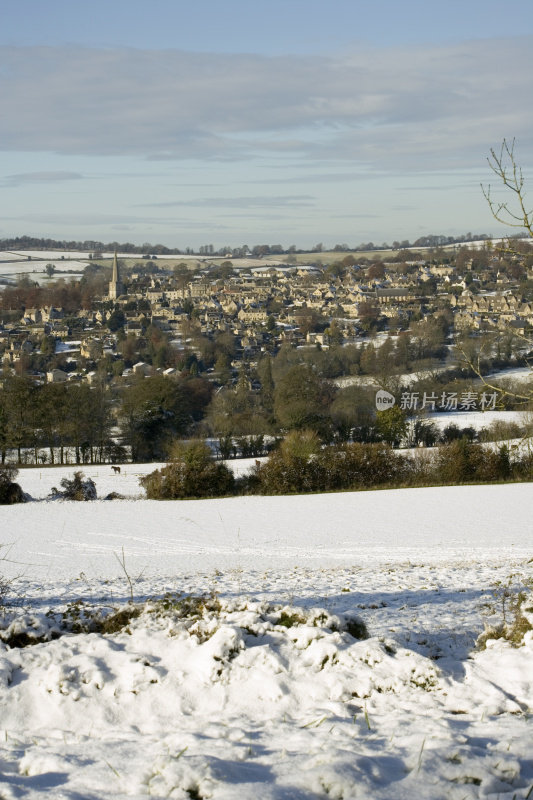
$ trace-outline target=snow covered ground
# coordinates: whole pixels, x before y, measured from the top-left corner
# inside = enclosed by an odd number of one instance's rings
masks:
[[[43,499],[50,495],[53,486],[59,487],[62,478],[71,478],[75,470],[81,470],[86,477],[90,478],[95,482],[99,499],[112,492],[116,492],[129,499],[138,499],[144,497],[144,492],[139,483],[140,478],[163,466],[163,463],[132,464],[120,464],[120,473],[115,472],[112,466],[107,464],[96,464],[70,465],[51,467],[21,467],[17,479],[26,493],[37,499]],[[248,471],[254,466],[256,458],[232,459],[226,462],[236,476],[240,475]]]
[[[492,423],[496,422],[515,423],[521,426],[529,423],[531,415],[529,412],[519,411],[489,410],[483,411],[461,411],[437,412],[428,414],[428,419],[435,423],[440,430],[444,430],[449,424],[454,424],[461,428],[471,427],[478,431],[484,428],[488,428]]]
[[[512,577],[513,586],[533,577],[532,484],[456,487],[284,497],[248,497],[219,500],[162,502],[137,500],[139,465],[124,465],[119,476],[102,466],[84,470],[94,477],[100,496],[115,490],[131,499],[82,503],[43,500],[0,510],[5,558],[0,573],[14,580],[3,617],[3,639],[20,645],[29,631],[44,641],[29,647],[0,646],[0,798],[178,798],[248,799],[361,798],[381,800],[464,798],[524,798],[533,796],[533,641],[530,633],[518,649],[500,640],[477,652],[474,645],[490,610],[498,616],[495,583]],[[72,469],[33,469],[21,470],[18,479],[25,491],[42,498]],[[104,615],[117,624],[110,634],[101,632]],[[369,638],[359,640],[358,617],[367,625]],[[130,583],[139,616],[131,614]]]
[[[533,372],[531,367],[511,367],[488,374],[486,378],[492,382],[494,380],[512,380],[513,382],[524,383],[531,383],[533,380]]]

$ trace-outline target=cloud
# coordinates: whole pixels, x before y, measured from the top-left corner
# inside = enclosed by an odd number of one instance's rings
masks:
[[[89,213],[57,213],[44,211],[28,213],[23,216],[8,216],[4,215],[3,219],[7,221],[18,221],[49,225],[57,225],[87,227],[96,226],[106,227],[129,226],[140,226],[147,225],[173,228],[178,227],[205,229],[205,223],[201,221],[195,221],[188,218],[143,216],[113,214],[88,212]],[[210,229],[224,230],[225,226],[210,222]]]
[[[313,205],[316,199],[309,195],[297,195],[293,196],[283,196],[271,197],[267,196],[245,197],[226,197],[204,198],[193,200],[184,200],[152,203],[150,204],[138,204],[142,207],[162,208],[181,207],[192,207],[201,208],[210,207],[215,208],[219,207],[224,209],[231,208],[245,209],[252,208],[305,207]]]
[[[83,175],[77,172],[61,171],[45,171],[41,172],[32,172],[8,175],[0,179],[0,185],[8,187],[13,187],[30,184],[41,184],[61,182],[84,179]]]
[[[285,177],[279,176],[275,178],[255,178],[254,180],[240,181],[238,183],[249,183],[265,185],[274,184],[278,185],[287,184],[300,184],[309,183],[314,185],[321,183],[329,183],[336,184],[345,182],[352,183],[358,180],[369,178],[369,172],[360,172],[346,172],[328,173],[318,172],[299,175],[293,172],[290,177]]]
[[[458,181],[447,186],[444,181],[440,184],[409,185],[399,186],[395,187],[395,190],[403,193],[408,192],[427,192],[425,191],[436,192],[450,191],[454,192],[474,189],[474,190],[479,191],[479,182],[474,178],[469,182],[462,182]]]
[[[185,159],[244,161],[261,157],[279,161],[304,158],[317,164],[347,162],[356,168],[429,170],[462,168],[481,161],[488,148],[507,136],[516,136],[520,145],[532,145],[533,111],[526,98],[531,96],[533,68],[533,36],[480,40],[443,46],[384,49],[361,48],[337,58],[309,56],[265,56],[245,54],[203,54],[170,50],[100,49],[65,47],[1,47],[0,70],[3,97],[0,124],[0,140],[3,150],[42,151],[64,154],[140,156],[150,160]]]

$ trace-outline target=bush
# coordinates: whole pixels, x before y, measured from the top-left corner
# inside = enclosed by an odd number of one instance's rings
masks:
[[[490,482],[509,479],[513,473],[509,451],[505,445],[494,451],[472,443],[464,438],[441,447],[437,456],[436,465],[436,476],[439,481],[448,484],[455,484],[475,481],[484,482]]]
[[[231,494],[234,488],[235,482],[232,471],[222,462],[216,462],[208,445],[201,441],[195,441],[187,443],[178,443],[173,449],[170,462],[160,470],[156,470],[139,480],[146,492],[148,499],[168,499],[217,497]]]
[[[506,580],[496,582],[493,591],[494,602],[488,604],[487,609],[492,618],[491,622],[485,625],[485,630],[478,638],[476,644],[479,649],[485,649],[488,640],[495,639],[504,639],[515,647],[521,646],[527,633],[533,630],[533,579],[521,579],[516,574],[512,574]]]
[[[402,482],[407,475],[408,465],[405,457],[395,452],[391,446],[382,442],[374,444],[363,444],[359,443],[347,444],[326,448],[320,453],[319,460],[325,473],[328,490],[365,488]]]
[[[320,441],[317,434],[313,430],[291,431],[277,449],[270,456],[267,462],[256,469],[255,475],[258,480],[260,492],[266,494],[284,494],[325,490],[326,476],[323,463],[319,460],[320,452]]]
[[[487,427],[482,429],[479,434],[479,438],[481,442],[502,441],[512,439],[517,439],[523,437],[523,428],[515,422],[505,421],[500,421],[496,420]]]
[[[430,421],[418,419],[415,422],[411,433],[409,442],[410,446],[416,446],[433,447],[439,439],[439,431],[435,423]]]
[[[0,469],[0,504],[5,505],[25,502],[26,498],[19,484],[14,482],[14,478],[18,475],[18,470],[14,467],[3,465]]]
[[[312,431],[291,432],[280,448],[271,455],[267,463],[258,467],[255,473],[261,493],[278,494],[344,490],[384,485],[403,481],[409,473],[408,463],[405,457],[395,453],[391,447],[385,443],[369,444],[343,444],[321,448],[318,438]]]
[[[471,427],[460,428],[454,423],[449,423],[444,429],[441,435],[441,442],[448,443],[465,438],[472,442],[477,437],[477,433],[475,429]]]
[[[63,478],[60,483],[63,491],[53,490],[53,495],[67,500],[82,501],[89,501],[97,499],[97,493],[95,483],[89,478],[83,480],[85,474],[81,471],[76,471],[71,478]]]
[[[513,465],[513,472],[515,477],[520,479],[529,480],[533,479],[533,453],[527,452],[522,454],[520,458],[514,460]]]

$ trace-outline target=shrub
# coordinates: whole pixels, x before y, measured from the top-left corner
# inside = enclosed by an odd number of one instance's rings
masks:
[[[525,634],[533,630],[533,580],[527,578],[519,580],[517,575],[512,574],[506,580],[496,582],[493,591],[494,602],[488,604],[488,611],[494,619],[490,624],[485,624],[485,630],[478,638],[476,644],[479,649],[485,648],[488,640],[495,639],[504,639],[514,646],[519,647],[523,642]]]
[[[448,443],[465,438],[472,442],[477,436],[477,431],[472,427],[459,428],[455,423],[451,423],[445,427],[441,435],[441,442]]]
[[[394,447],[399,447],[407,433],[407,422],[405,412],[398,406],[394,406],[383,411],[378,411],[376,417],[376,428],[379,435],[382,440]]]
[[[268,494],[284,494],[294,492],[332,491],[383,485],[403,481],[408,474],[408,463],[405,457],[394,452],[390,446],[384,443],[370,444],[343,444],[321,448],[318,438],[313,431],[304,431],[290,433],[278,450],[271,455],[267,463],[258,467],[255,474],[261,492]]]
[[[90,478],[83,480],[85,474],[81,471],[76,471],[71,478],[63,478],[60,483],[63,491],[53,490],[53,494],[64,499],[78,501],[88,501],[95,500],[97,496],[96,486]]]
[[[417,419],[414,424],[410,437],[409,445],[414,446],[421,445],[425,447],[433,447],[439,439],[439,432],[435,423],[430,421]]]
[[[3,465],[0,469],[0,504],[4,505],[25,502],[26,498],[19,484],[14,482],[14,478],[18,475],[18,470],[14,467]]]
[[[523,429],[518,423],[510,421],[502,421],[496,420],[487,427],[482,429],[479,434],[479,438],[481,442],[501,441],[520,438],[523,434]]]
[[[391,446],[382,442],[374,444],[365,444],[357,443],[340,445],[332,448],[327,448],[321,453],[321,458],[328,476],[328,489],[369,487],[402,482],[408,474],[408,462],[404,456],[395,452]]]
[[[512,476],[513,469],[508,448],[504,445],[495,451],[474,444],[464,438],[439,448],[436,463],[437,479],[448,484],[454,484],[474,481],[489,482],[508,479]]]
[[[317,434],[313,430],[291,431],[277,449],[270,456],[267,462],[258,467],[255,474],[259,482],[260,492],[268,494],[282,494],[317,491],[326,489],[326,476],[324,465],[320,460],[320,441]]]
[[[509,449],[506,445],[503,445],[495,451],[489,449],[477,447],[476,449],[482,450],[483,456],[479,460],[476,471],[476,479],[483,481],[496,481],[509,479],[512,475],[512,468]]]
[[[195,441],[187,443],[178,443],[172,450],[171,460],[161,469],[155,471],[139,480],[146,492],[148,499],[168,499],[217,497],[232,493],[235,483],[233,473],[224,463],[215,461],[208,445],[202,441]]]
[[[513,465],[513,470],[515,477],[527,480],[531,480],[533,476],[533,453],[527,452],[522,454],[520,458],[514,460]]]

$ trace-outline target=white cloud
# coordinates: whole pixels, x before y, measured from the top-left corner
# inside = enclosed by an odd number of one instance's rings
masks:
[[[77,172],[59,170],[53,171],[31,172],[7,175],[0,179],[0,185],[12,187],[30,184],[38,184],[55,183],[83,179],[83,175]]]
[[[203,198],[195,200],[183,200],[142,204],[141,207],[157,207],[161,208],[182,207],[189,207],[202,208],[206,207],[221,208],[236,208],[240,209],[257,208],[296,207],[307,207],[314,204],[315,198],[309,195],[296,195],[290,196],[220,197]]]
[[[25,223],[36,224],[86,227],[97,226],[106,227],[151,225],[163,228],[179,227],[205,229],[205,224],[188,218],[139,216],[126,214],[100,213],[95,212],[79,213],[60,213],[43,211],[26,213],[22,216],[3,216],[3,220],[13,222],[21,221]],[[210,228],[217,230],[224,230],[225,226],[210,222]]]
[[[532,143],[533,111],[529,102],[533,71],[533,37],[519,37],[515,39],[485,40],[431,48],[362,49],[340,58],[209,54],[128,49],[34,48],[1,47],[0,70],[3,88],[0,140],[3,150],[42,151],[73,155],[134,155],[152,159],[191,159],[243,160],[269,153],[276,158],[304,156],[317,162],[344,160],[388,170],[453,168],[466,166],[505,136],[517,136],[521,145]]]

